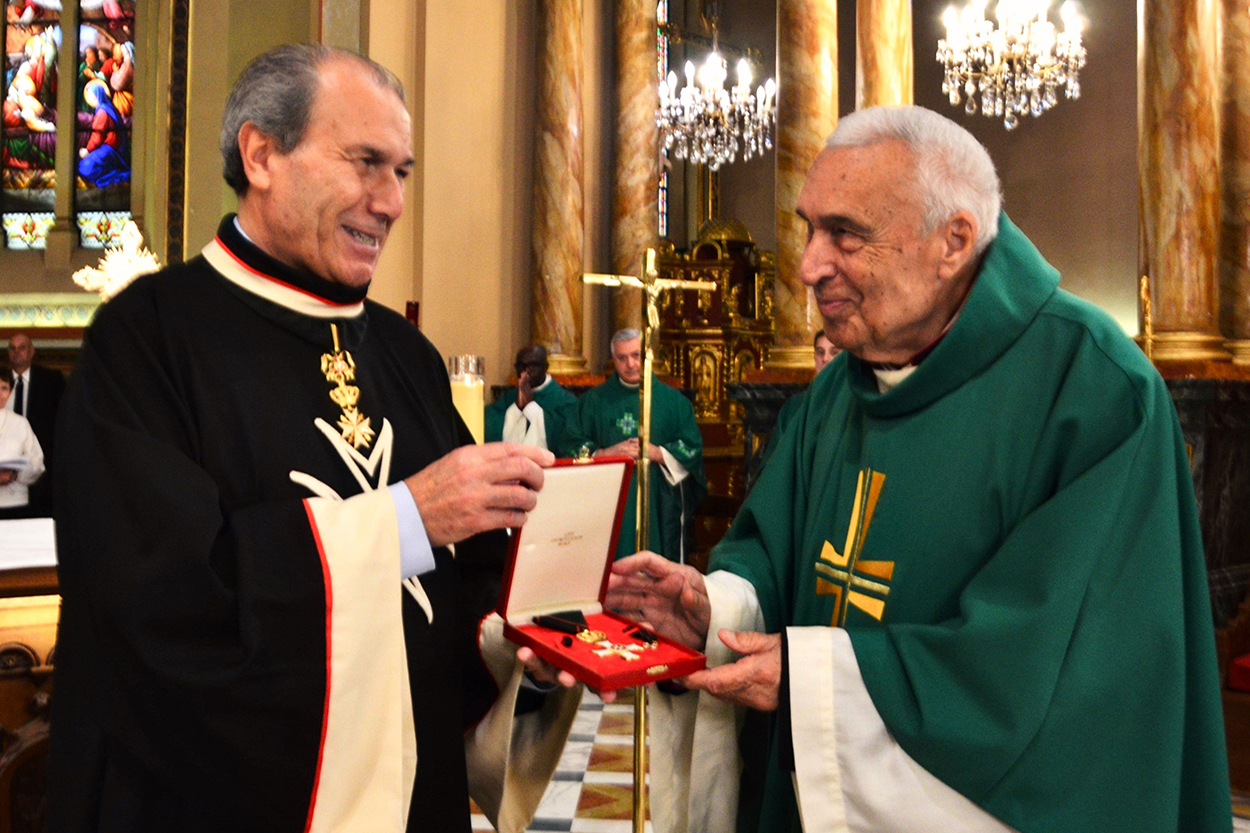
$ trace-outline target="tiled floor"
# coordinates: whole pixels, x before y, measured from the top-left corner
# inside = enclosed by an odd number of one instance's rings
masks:
[[[624,690],[621,703],[605,705],[589,691],[585,694],[555,777],[549,786],[529,831],[567,831],[571,833],[632,833],[632,697]],[[1233,794],[1233,833],[1250,833],[1250,795]],[[474,833],[492,833],[493,827],[475,808],[472,820]]]
[[[632,833],[632,794],[633,709],[631,692],[622,691],[620,703],[606,705],[590,692],[585,693],[554,779],[548,788],[528,831],[568,831],[572,833]],[[472,820],[474,833],[490,833],[494,828],[475,809]]]

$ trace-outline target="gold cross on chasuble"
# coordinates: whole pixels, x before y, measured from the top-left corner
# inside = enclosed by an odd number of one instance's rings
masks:
[[[830,542],[825,542],[816,565],[816,594],[835,596],[831,626],[840,627],[845,624],[849,604],[881,621],[890,589],[888,583],[892,577],[895,562],[860,560],[859,556],[886,476],[869,468],[859,472],[855,497],[843,553],[838,553]]]

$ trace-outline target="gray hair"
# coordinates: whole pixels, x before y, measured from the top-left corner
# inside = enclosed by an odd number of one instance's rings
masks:
[[[628,341],[641,338],[641,332],[635,328],[625,328],[616,332],[612,337],[610,344],[613,351],[617,344]]]
[[[978,227],[975,251],[980,254],[996,236],[1002,200],[1000,182],[989,154],[970,132],[944,116],[919,106],[865,108],[843,117],[825,144],[829,148],[866,146],[889,140],[903,141],[915,156],[915,183],[923,204],[924,233],[931,233],[959,211],[966,210],[974,216]]]
[[[346,50],[316,44],[286,44],[267,51],[256,58],[244,69],[231,91],[224,110],[219,145],[223,160],[223,178],[240,197],[248,191],[248,184],[238,142],[239,131],[246,122],[251,122],[263,133],[274,138],[280,153],[290,153],[299,143],[305,134],[320,82],[319,71],[322,65],[333,60],[348,60],[357,62],[368,70],[379,87],[390,89],[404,102],[405,96],[402,84],[393,73],[374,61]]]

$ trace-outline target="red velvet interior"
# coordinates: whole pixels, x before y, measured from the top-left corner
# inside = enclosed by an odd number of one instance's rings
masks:
[[[629,660],[615,654],[600,657],[594,652],[604,650],[603,646],[581,640],[574,636],[532,624],[518,626],[510,637],[533,648],[539,655],[583,681],[602,690],[655,681],[687,674],[706,666],[702,654],[659,637],[652,648],[645,647],[646,643],[630,633],[638,626],[630,620],[612,613],[605,613],[587,615],[589,629],[603,632],[608,640],[616,645],[638,646],[638,659]],[[568,647],[562,643],[566,636],[573,642]]]

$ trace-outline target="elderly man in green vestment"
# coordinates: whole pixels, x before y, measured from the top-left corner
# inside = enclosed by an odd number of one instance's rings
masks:
[[[496,402],[485,407],[484,420],[484,434],[486,442],[508,441],[553,450],[563,448],[565,427],[578,399],[561,386],[548,373],[548,354],[545,346],[534,344],[522,348],[517,352],[515,362],[518,385],[504,390]]]
[[[656,472],[651,479],[650,540],[654,551],[675,562],[685,562],[691,513],[707,491],[702,462],[702,439],[690,401],[672,387],[653,379],[649,456]],[[605,382],[582,395],[568,425],[564,455],[576,456],[585,450],[597,456],[618,454],[638,458],[639,392],[642,370],[640,332],[632,327],[615,333],[610,346],[615,372]],[[616,553],[617,559],[635,553],[636,473],[630,487]]]
[[[1231,819],[1228,774],[1203,549],[1185,448],[1167,389],[1148,360],[1107,315],[1058,288],[1059,275],[1000,209],[1000,185],[989,155],[966,130],[928,110],[907,107],[863,109],[843,119],[808,174],[796,208],[809,230],[799,274],[813,292],[830,339],[849,353],[818,375],[723,542],[713,552],[707,577],[647,554],[618,562],[607,602],[708,653],[710,667],[683,680],[694,691],[654,704],[652,777],[656,831],[735,829],[774,833],[957,831],[1045,833],[1228,833]],[[739,795],[723,754],[733,755],[734,706],[755,710],[769,725],[767,752],[748,762],[762,777]]]

